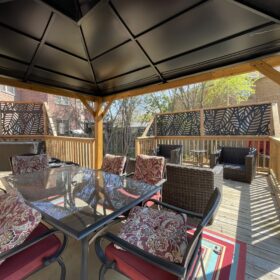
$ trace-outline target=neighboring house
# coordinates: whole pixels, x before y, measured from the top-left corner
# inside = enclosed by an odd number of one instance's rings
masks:
[[[242,103],[243,104],[250,104],[266,102],[274,102],[278,104],[278,108],[280,109],[280,86],[276,83],[266,77],[260,77],[255,83],[255,94],[250,97],[247,101]]]
[[[15,101],[46,102],[48,105],[48,109],[49,115],[52,119],[54,124],[55,124],[58,135],[72,135],[77,134],[84,135],[83,130],[90,134],[91,130],[88,128],[92,122],[92,117],[84,107],[80,100],[61,96],[51,95],[45,93],[32,91],[24,89],[15,88],[7,86],[0,85],[0,101]]]
[[[15,88],[13,87],[8,86],[0,85],[0,101],[14,101],[15,93]]]

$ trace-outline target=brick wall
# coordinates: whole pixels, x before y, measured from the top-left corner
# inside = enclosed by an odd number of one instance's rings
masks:
[[[6,93],[5,92],[1,92],[0,90],[0,101],[14,101],[14,96]]]
[[[256,90],[255,94],[250,97],[244,104],[260,103],[265,102],[274,102],[278,104],[278,109],[280,109],[280,86],[268,78],[266,77],[262,77],[255,82],[256,88],[255,86]]]

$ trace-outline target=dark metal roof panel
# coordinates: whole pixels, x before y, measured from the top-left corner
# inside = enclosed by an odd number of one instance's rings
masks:
[[[280,1],[276,0],[267,1],[255,0],[173,0],[68,0],[16,0],[0,2],[0,74],[21,79],[26,82],[31,81],[97,95],[106,95],[151,84],[164,82],[191,74],[273,53],[280,52]]]

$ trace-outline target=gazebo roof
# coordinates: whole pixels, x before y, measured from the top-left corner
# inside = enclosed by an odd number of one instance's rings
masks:
[[[21,81],[37,83],[102,97],[154,84],[165,83],[178,78],[279,52],[280,48],[280,1],[276,0],[265,1],[259,0],[211,0],[207,1],[191,0],[108,0],[104,1],[92,0],[2,0],[0,6],[0,75],[15,78]]]

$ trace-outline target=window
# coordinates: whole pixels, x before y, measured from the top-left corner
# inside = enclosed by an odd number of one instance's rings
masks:
[[[57,119],[56,121],[57,125],[57,129],[58,135],[64,135],[68,133],[69,133],[69,120],[65,120]]]
[[[56,104],[61,105],[70,105],[70,101],[68,97],[60,96],[56,96],[55,101]]]
[[[10,86],[0,85],[0,91],[3,92],[8,93],[6,94],[14,95],[15,93],[15,88]]]

